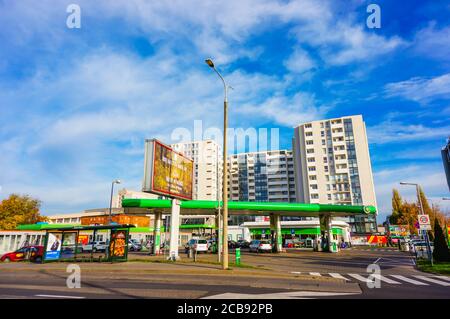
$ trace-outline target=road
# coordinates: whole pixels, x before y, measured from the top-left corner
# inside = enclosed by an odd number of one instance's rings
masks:
[[[199,255],[197,264],[182,256],[182,260],[174,264],[166,263],[143,254],[130,254],[132,262],[115,264],[80,263],[81,271],[81,288],[67,289],[66,281],[68,275],[65,263],[39,265],[22,263],[0,264],[0,298],[44,298],[48,299],[123,298],[175,298],[186,299],[209,298],[223,298],[256,299],[279,298],[285,299],[300,298],[450,298],[450,277],[438,276],[422,273],[414,268],[414,261],[408,253],[384,249],[376,250],[350,249],[334,254],[292,250],[279,255],[242,252],[242,262],[249,268],[234,268],[228,271],[221,270],[219,265],[212,264],[216,257],[212,255]],[[381,288],[369,288],[366,281],[370,274],[367,270],[368,265],[378,265],[381,271],[378,277]]]

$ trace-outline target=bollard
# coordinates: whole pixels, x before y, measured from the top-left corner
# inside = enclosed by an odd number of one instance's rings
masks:
[[[236,248],[235,251],[235,263],[236,265],[240,265],[241,255],[241,253],[240,248]]]

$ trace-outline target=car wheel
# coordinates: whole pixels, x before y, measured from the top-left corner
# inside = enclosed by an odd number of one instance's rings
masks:
[[[11,261],[9,257],[6,257],[4,260],[4,262],[8,262],[7,263]]]
[[[97,251],[97,249],[95,247],[93,250],[93,253],[96,253]]]
[[[36,257],[34,261],[37,263],[41,263],[42,261],[42,257]]]

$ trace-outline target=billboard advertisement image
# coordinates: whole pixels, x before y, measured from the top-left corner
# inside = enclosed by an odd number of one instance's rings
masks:
[[[192,199],[193,183],[193,161],[180,153],[176,152],[166,145],[154,139],[145,141],[145,155],[143,191],[180,199]]]
[[[48,233],[48,239],[46,249],[45,259],[48,260],[55,260],[59,259],[61,251],[61,240],[62,234],[60,233]]]

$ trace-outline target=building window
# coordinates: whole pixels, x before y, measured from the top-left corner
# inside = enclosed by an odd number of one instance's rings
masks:
[[[313,143],[313,140],[310,140],[306,141],[306,144],[309,145],[313,145],[314,141]]]
[[[314,153],[314,149],[307,149],[307,154],[311,154]]]
[[[305,135],[309,137],[314,135],[313,134],[312,132],[306,132],[306,134]]]
[[[311,199],[318,199],[319,197],[319,195],[317,194],[311,194]]]

